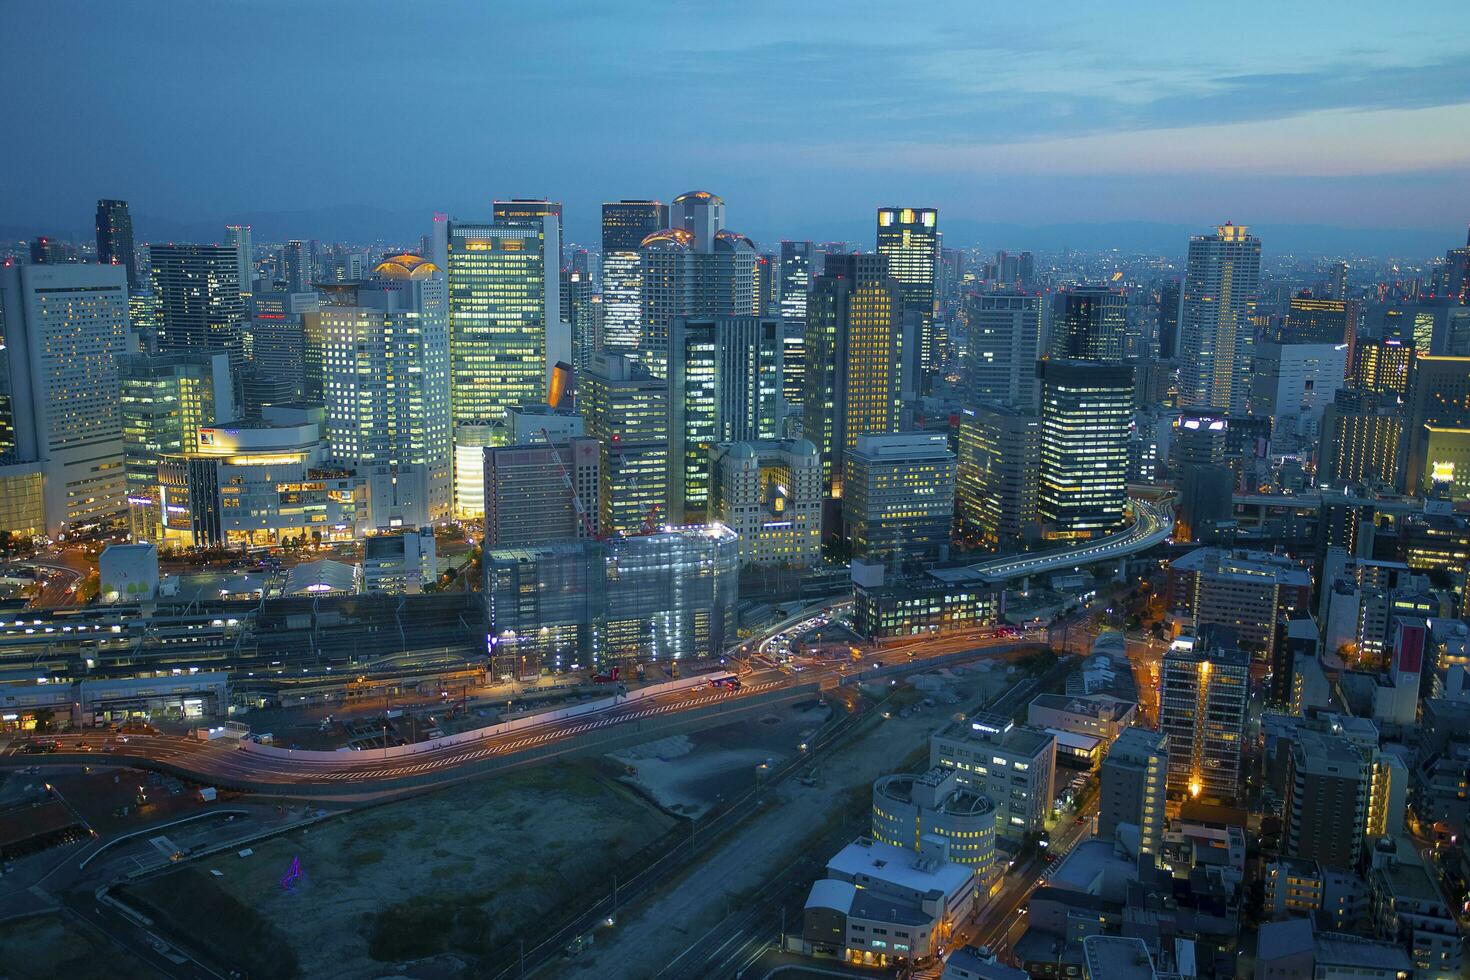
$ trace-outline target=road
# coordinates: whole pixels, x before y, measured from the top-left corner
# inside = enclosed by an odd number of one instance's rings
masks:
[[[989,639],[951,640],[900,654],[884,654],[865,663],[826,663],[801,669],[759,669],[743,674],[740,690],[703,686],[623,703],[602,711],[510,731],[393,758],[380,751],[339,752],[328,758],[245,751],[224,739],[207,742],[181,736],[155,734],[122,736],[113,732],[69,733],[59,738],[59,749],[73,760],[100,763],[162,763],[203,783],[280,787],[284,793],[294,789],[319,794],[348,796],[390,787],[396,781],[442,775],[446,781],[459,777],[458,769],[499,756],[555,746],[584,734],[653,719],[662,720],[682,713],[816,683],[829,691],[868,666],[922,665],[929,659],[954,653],[952,643],[962,643],[962,648],[1002,653],[1023,647],[1010,637],[996,636]],[[15,765],[61,761],[54,756],[21,755],[21,745],[12,745],[0,764]]]
[[[1120,558],[1151,548],[1165,541],[1172,532],[1172,520],[1168,508],[1135,498],[1132,502],[1135,516],[1134,522],[1126,529],[1078,548],[1044,552],[1018,557],[999,558],[967,566],[967,571],[990,581],[1001,581],[1025,577],[1094,562]]]

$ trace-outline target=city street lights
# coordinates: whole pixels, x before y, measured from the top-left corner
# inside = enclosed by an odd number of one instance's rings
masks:
[[[762,771],[769,769],[769,763],[763,762],[755,768],[755,803],[758,807],[761,803],[760,796],[760,783]]]

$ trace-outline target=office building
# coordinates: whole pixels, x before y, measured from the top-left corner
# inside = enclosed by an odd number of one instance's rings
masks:
[[[1411,493],[1445,492],[1454,500],[1470,498],[1470,357],[1417,356],[1410,386],[1407,409],[1405,491]]]
[[[159,472],[164,545],[174,547],[279,547],[284,545],[357,540],[370,531],[366,482],[329,461],[324,410],[315,406],[270,406],[259,423],[201,426],[195,452],[160,455]]]
[[[1268,341],[1257,344],[1251,382],[1250,410],[1253,415],[1273,418],[1273,438],[1294,444],[1317,441],[1323,412],[1333,399],[1335,392],[1345,384],[1348,349],[1344,343],[1312,343],[1304,342],[1282,343]]]
[[[282,405],[304,400],[319,404],[323,402],[323,350],[320,312],[321,295],[315,291],[297,294],[260,291],[250,296],[251,315],[247,339],[248,359],[238,383],[241,417],[257,420],[266,405]]]
[[[642,336],[642,277],[640,251],[644,238],[669,226],[669,207],[657,201],[626,200],[602,205],[602,350],[612,353],[635,354],[640,347]]]
[[[298,240],[290,240],[285,244],[282,254],[282,264],[277,277],[278,281],[282,281],[286,292],[295,293],[307,292],[313,289],[316,282],[316,266],[315,243]]]
[[[254,262],[252,225],[226,225],[226,244],[235,250],[237,263],[237,277],[243,294],[249,295],[254,292]]]
[[[1260,240],[1248,234],[1248,228],[1227,223],[1210,235],[1191,237],[1180,308],[1180,404],[1187,407],[1223,409],[1233,414],[1245,414],[1255,331],[1254,321],[1260,286]]]
[[[535,544],[563,539],[596,538],[599,532],[598,494],[601,447],[597,440],[578,435],[484,449],[485,516],[483,541],[486,547],[496,548]]]
[[[913,559],[944,559],[948,554],[955,503],[956,460],[944,433],[908,433],[859,436],[846,457],[842,513],[846,539],[854,556],[874,561]]]
[[[450,361],[444,275],[436,266],[416,254],[390,256],[373,269],[374,279],[322,288],[325,300],[318,314],[322,395],[331,458],[370,480],[371,526],[378,529],[422,526],[450,519],[452,511],[452,456],[449,399]]]
[[[581,414],[572,409],[555,408],[539,403],[533,403],[508,409],[506,417],[505,445],[516,445],[563,441],[568,438],[585,435],[585,423]]]
[[[151,246],[152,286],[160,307],[159,351],[225,352],[229,355],[232,371],[240,372],[244,365],[244,342],[247,307],[241,293],[237,251],[229,246],[160,244]]]
[[[1032,533],[1037,519],[1037,496],[1041,450],[1041,418],[1003,405],[984,404],[961,410],[958,431],[957,477],[957,506],[962,532],[993,548],[1014,547]]]
[[[451,412],[456,423],[473,422],[499,423],[508,407],[546,399],[551,371],[552,335],[560,318],[559,273],[554,250],[560,237],[554,216],[536,223],[472,224],[450,222],[448,230],[448,274],[451,371]]]
[[[18,497],[7,505],[13,532],[33,529],[39,517],[51,537],[103,529],[126,514],[126,490],[117,359],[126,352],[129,334],[126,269],[120,265],[68,264],[0,268],[0,449],[5,483]],[[38,483],[41,511],[36,513]]]
[[[1057,310],[1052,322],[1049,350],[1051,358],[1109,362],[1115,363],[1123,361],[1128,322],[1127,297],[1123,290],[1104,286],[1078,286],[1060,293],[1057,298]]]
[[[861,435],[889,433],[898,429],[899,389],[903,299],[898,282],[888,275],[886,256],[854,255],[827,255],[823,274],[815,278],[809,300],[806,336],[806,391],[803,398],[804,436],[815,444],[822,457],[824,477],[836,498],[842,495],[844,457]]]
[[[126,200],[98,200],[96,215],[96,234],[97,262],[106,265],[122,265],[125,269],[129,293],[140,291],[141,286],[134,247],[132,218]]]
[[[1278,620],[1309,612],[1312,583],[1308,569],[1285,557],[1265,552],[1202,547],[1169,562],[1165,590],[1166,608],[1189,616],[1196,630],[1209,626],[1230,628],[1241,648],[1263,652],[1272,648]]]
[[[1169,762],[1168,740],[1165,733],[1132,726],[1124,730],[1110,746],[1100,769],[1098,833],[1105,840],[1114,840],[1121,825],[1131,825],[1139,829],[1139,849],[1141,853],[1155,855],[1160,852],[1165,824],[1164,814]]]
[[[873,839],[888,845],[917,853],[921,850],[924,836],[932,836],[947,840],[949,847],[949,859],[954,863],[969,866],[983,883],[995,868],[996,807],[988,797],[960,784],[957,770],[935,767],[921,774],[902,773],[880,777],[872,787],[871,835]]]
[[[126,355],[119,358],[120,406],[130,534],[136,542],[158,542],[162,537],[158,466],[161,456],[197,453],[199,429],[217,422],[234,420],[236,411],[227,353],[178,353],[150,355]]]
[[[637,661],[666,662],[719,656],[736,641],[734,613],[738,600],[739,548],[733,531],[720,526],[676,528],[600,541],[567,541],[517,548],[486,550],[484,560],[486,605],[493,674],[500,677],[533,676],[542,668],[559,670]]]
[[[1160,286],[1157,329],[1158,343],[1157,351],[1160,360],[1169,361],[1176,357],[1178,348],[1179,319],[1181,300],[1181,283],[1177,280],[1169,280]]]
[[[1041,389],[1040,473],[1037,506],[1044,537],[1056,540],[1084,539],[1107,533],[1124,522],[1129,432],[1132,421],[1133,373],[1131,366],[1056,359],[1043,361],[1039,369]]]
[[[979,713],[930,737],[930,767],[941,766],[959,771],[959,783],[989,797],[996,806],[996,833],[1014,841],[1042,830],[1052,805],[1056,739],[1050,732],[1016,724],[1008,718]]]
[[[1354,388],[1336,390],[1332,404],[1324,409],[1318,458],[1318,480],[1320,484],[1336,487],[1355,485],[1392,487],[1397,485],[1400,477],[1400,457],[1404,426],[1402,413],[1394,395]]]
[[[1008,405],[1028,414],[1036,409],[1038,396],[1037,367],[1044,324],[1044,303],[1039,295],[997,293],[993,294],[971,294],[964,300],[963,313],[967,329],[969,398],[972,403],[990,402]]]
[[[799,423],[803,417],[806,386],[806,328],[804,323],[782,319],[782,330],[781,393],[787,415]]]
[[[1249,657],[1241,651],[1191,637],[1180,637],[1164,655],[1161,666],[1160,731],[1168,738],[1168,793],[1232,802],[1240,797],[1243,741],[1249,690]]]
[[[668,520],[679,525],[703,517],[708,502],[710,449],[717,443],[773,439],[779,435],[783,341],[781,320],[751,316],[718,316],[710,318],[676,317],[671,321],[667,387],[670,393],[669,456]]]
[[[778,299],[779,315],[784,321],[804,326],[807,318],[807,303],[812,278],[817,271],[813,266],[815,255],[814,244],[809,241],[782,241],[779,255],[778,286]]]
[[[1295,857],[1317,861],[1330,868],[1355,869],[1362,855],[1367,829],[1372,772],[1361,751],[1345,738],[1309,730],[1299,731],[1291,749],[1283,838],[1284,852]]]
[[[400,595],[421,593],[426,585],[433,585],[437,579],[437,549],[433,528],[422,527],[416,530],[407,529],[388,534],[373,535],[365,539],[362,568],[364,591]]]
[[[653,376],[645,365],[625,355],[601,354],[594,357],[592,367],[582,382],[580,405],[587,435],[600,442],[598,509],[601,532],[632,534],[664,523],[668,512],[669,467],[670,395],[667,379]]]
[[[510,199],[506,200],[495,200],[492,205],[492,220],[494,224],[525,224],[544,227],[547,238],[546,252],[555,259],[555,267],[558,271],[565,266],[563,232],[565,225],[561,203],[542,199]]]
[[[585,371],[597,349],[599,336],[603,326],[603,314],[602,297],[596,291],[596,284],[590,271],[585,268],[563,268],[561,291],[565,322],[570,326],[571,364],[576,374]]]
[[[1317,298],[1306,294],[1290,298],[1287,315],[1272,339],[1278,344],[1320,344],[1345,345],[1347,355],[1346,366],[1352,366],[1358,335],[1362,330],[1362,309],[1358,301],[1340,298]]]
[[[820,461],[814,446],[807,439],[795,440],[719,443],[712,449],[709,461],[709,521],[727,526],[737,535],[741,565],[812,566],[820,560],[823,492]]]
[[[673,320],[680,317],[696,319],[727,315],[754,315],[756,311],[756,253],[753,243],[744,235],[720,227],[711,232],[711,240],[702,240],[689,228],[678,226],[648,235],[640,248],[643,308],[639,356],[656,376],[666,376],[670,351],[670,331]],[[707,220],[690,218],[696,226],[704,227]],[[679,218],[679,206],[676,201],[674,220]]]
[[[939,368],[943,362],[935,327],[937,266],[939,255],[939,233],[937,225],[937,209],[882,207],[877,211],[876,253],[888,258],[888,274],[899,283],[904,312],[917,314],[919,321],[917,336],[918,348],[916,362],[920,371],[926,374]]]

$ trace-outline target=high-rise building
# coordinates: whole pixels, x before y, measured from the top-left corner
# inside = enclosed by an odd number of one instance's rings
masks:
[[[917,364],[924,373],[936,370],[941,366],[941,354],[935,333],[936,279],[940,245],[936,209],[883,207],[877,213],[876,252],[888,258],[888,274],[900,284],[904,311],[917,314],[919,318]]]
[[[1041,421],[1038,417],[1001,404],[983,404],[961,411],[958,431],[957,506],[963,532],[975,536],[988,547],[1003,548],[1018,545],[1036,524],[1041,444]]]
[[[476,224],[450,222],[448,233],[448,273],[451,370],[451,413],[456,423],[501,424],[508,407],[546,400],[554,355],[552,337],[560,321],[559,270],[554,249],[560,236],[553,217],[544,217],[536,223]]]
[[[1160,730],[1168,739],[1168,792],[1174,794],[1233,801],[1240,797],[1244,733],[1249,693],[1249,657],[1240,651],[1181,636],[1164,655],[1161,669]]]
[[[1180,404],[1186,407],[1226,409],[1233,414],[1244,414],[1249,388],[1249,377],[1255,332],[1254,320],[1260,287],[1260,240],[1248,234],[1248,228],[1227,223],[1211,234],[1190,239],[1187,269],[1182,291],[1180,319]]]
[[[584,416],[587,435],[601,442],[598,501],[599,527],[605,533],[635,533],[646,527],[659,527],[665,522],[669,507],[668,497],[670,392],[667,380],[651,374],[645,365],[625,355],[597,354],[582,383],[579,404]]]
[[[1044,305],[1041,296],[1027,294],[997,293],[993,294],[971,294],[964,300],[963,313],[967,327],[969,400],[972,404],[991,402],[1009,405],[1023,412],[1034,412],[1037,404],[1037,364],[1044,325]]]
[[[894,559],[944,559],[948,554],[955,504],[956,461],[944,433],[906,433],[859,436],[845,457],[842,515],[846,537],[855,556],[875,561]]]
[[[535,226],[544,226],[548,240],[547,251],[549,255],[554,256],[557,270],[561,269],[565,264],[563,233],[566,226],[561,202],[539,199],[510,199],[506,200],[495,200],[492,205],[492,219],[494,224],[529,224]],[[553,218],[555,222],[546,222],[545,218]]]
[[[285,291],[293,293],[309,292],[314,286],[316,281],[315,254],[311,244],[300,240],[290,240],[285,245],[283,255],[283,276],[277,277],[285,280]]]
[[[1339,298],[1316,298],[1309,296],[1295,296],[1289,302],[1288,313],[1274,339],[1279,343],[1332,344],[1346,344],[1348,367],[1352,363],[1358,335],[1361,331],[1361,307],[1358,302]]]
[[[252,229],[251,225],[226,225],[226,243],[235,250],[237,259],[238,278],[242,293],[249,295],[254,292],[254,263]]]
[[[237,384],[240,416],[253,420],[260,418],[264,405],[283,405],[302,400],[323,403],[321,326],[319,314],[322,299],[316,291],[295,294],[263,291],[250,296],[251,316],[248,337],[249,359]]]
[[[1347,739],[1310,730],[1299,731],[1291,749],[1283,841],[1285,852],[1293,857],[1317,861],[1328,868],[1356,870],[1365,843],[1372,783],[1372,769],[1360,750]]]
[[[803,412],[806,383],[806,328],[804,322],[782,320],[782,369],[781,373],[782,397],[789,415],[800,417]]]
[[[782,241],[779,256],[778,294],[779,314],[783,320],[805,326],[808,297],[811,287],[811,280],[816,271],[813,267],[815,254],[813,242],[808,241]]]
[[[1037,512],[1046,538],[1063,540],[1087,538],[1106,533],[1122,524],[1125,505],[1129,432],[1132,421],[1133,371],[1129,365],[1050,359],[1041,363],[1041,454]]]
[[[1165,822],[1164,814],[1169,765],[1168,739],[1165,733],[1131,726],[1124,730],[1112,744],[1100,768],[1098,835],[1105,840],[1115,839],[1118,827],[1124,823],[1139,828],[1141,853],[1155,855],[1160,853]]]
[[[1056,757],[1056,736],[1047,730],[1015,724],[1010,717],[980,713],[933,735],[930,741],[930,765],[959,770],[958,783],[988,795],[997,805],[996,834],[1016,842],[1042,829],[1052,806]]]
[[[777,438],[781,392],[782,322],[778,319],[752,316],[676,317],[671,321],[668,381],[671,403],[669,460],[668,521],[679,525],[703,516],[708,498],[710,449],[717,443]]]
[[[602,304],[603,316],[602,349],[612,353],[636,354],[641,343],[643,306],[640,249],[645,237],[669,226],[669,207],[657,201],[625,200],[602,205]]]
[[[225,352],[230,355],[232,371],[239,372],[243,366],[246,305],[241,293],[236,249],[227,246],[158,244],[151,247],[153,293],[158,299],[161,317],[158,344],[159,351]]]
[[[569,267],[562,270],[562,295],[567,321],[570,327],[571,364],[577,374],[585,371],[596,351],[603,313],[602,297],[596,293],[596,285],[589,269]]]
[[[601,447],[597,440],[580,435],[485,449],[485,502],[484,543],[487,548],[509,547],[569,539],[597,537],[599,525],[597,506]]]
[[[1167,575],[1166,600],[1169,609],[1189,615],[1198,630],[1208,626],[1230,628],[1236,645],[1249,651],[1268,651],[1274,643],[1276,624],[1284,617],[1307,613],[1313,583],[1307,570],[1289,559],[1264,552],[1232,551],[1216,548],[1200,548],[1171,561]]]
[[[678,317],[702,318],[723,315],[754,315],[756,311],[756,249],[748,237],[727,229],[717,230],[709,244],[701,243],[692,231],[676,227],[655,233],[644,240],[641,251],[643,307],[642,340],[638,354],[656,376],[667,376],[671,322]]]
[[[35,526],[35,474],[39,470],[45,531],[52,537],[104,527],[125,514],[125,483],[117,359],[126,352],[129,332],[126,269],[120,266],[85,264],[0,267],[0,331],[0,459],[26,469],[3,474],[25,485],[28,502],[22,517],[10,502],[5,509],[22,522],[8,531]]]
[[[1334,486],[1383,484],[1390,487],[1398,485],[1400,472],[1400,454],[1404,425],[1400,410],[1392,396],[1370,390],[1340,389],[1335,393],[1334,402],[1324,410],[1318,465],[1318,482]]]
[[[1335,392],[1345,384],[1347,345],[1340,341],[1331,343],[1302,342],[1286,343],[1266,341],[1257,345],[1251,383],[1250,411],[1253,415],[1273,418],[1272,440],[1316,442],[1323,411],[1332,401]]]
[[[139,277],[134,246],[132,218],[126,200],[98,200],[96,216],[96,232],[97,260],[100,264],[125,266],[129,293],[138,291],[141,285]]]
[[[388,257],[374,269],[373,280],[322,287],[326,298],[319,312],[322,376],[322,396],[330,458],[351,467],[369,481],[370,525],[378,529],[421,526],[450,519],[452,507],[452,458],[449,401],[449,349],[444,277],[441,270],[420,256],[405,254]]]
[[[693,235],[693,246],[697,251],[707,252],[713,249],[717,234],[725,227],[725,204],[722,198],[704,190],[695,190],[675,197],[670,208],[669,228],[686,230]]]
[[[199,428],[236,419],[228,354],[185,352],[152,355],[136,354],[119,358],[120,407],[130,532],[135,541],[161,542],[163,533],[158,467],[162,455],[197,453]]]
[[[1121,363],[1124,357],[1127,326],[1127,298],[1123,290],[1105,286],[1078,286],[1060,293],[1057,298],[1057,312],[1053,318],[1049,348],[1052,358]]]
[[[1414,365],[1407,406],[1405,490],[1411,493],[1426,493],[1437,488],[1457,500],[1470,497],[1470,357],[1418,356]]]
[[[814,446],[806,439],[792,440],[720,443],[711,450],[708,518],[734,530],[738,539],[742,565],[810,566],[820,561],[823,490],[820,462]]]
[[[806,336],[806,390],[803,398],[804,436],[815,444],[823,459],[824,476],[835,496],[841,496],[844,455],[861,435],[895,432],[898,421],[903,298],[897,281],[888,275],[885,255],[827,255],[823,274],[815,278],[809,302]]]
[[[1161,360],[1171,360],[1177,355],[1179,338],[1179,323],[1181,292],[1181,283],[1177,279],[1165,282],[1160,287],[1157,330],[1158,334],[1158,355]]]

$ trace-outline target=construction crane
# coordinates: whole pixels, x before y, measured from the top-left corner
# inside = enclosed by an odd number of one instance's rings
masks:
[[[641,535],[648,535],[656,533],[659,529],[656,520],[661,507],[659,503],[655,502],[648,510],[645,514],[638,533]]]
[[[569,493],[574,509],[580,520],[588,538],[594,540],[601,540],[602,536],[597,531],[577,492],[570,473],[556,448],[553,444],[547,429],[541,428],[540,434],[549,446],[553,449],[552,456],[556,463],[565,487]]]

